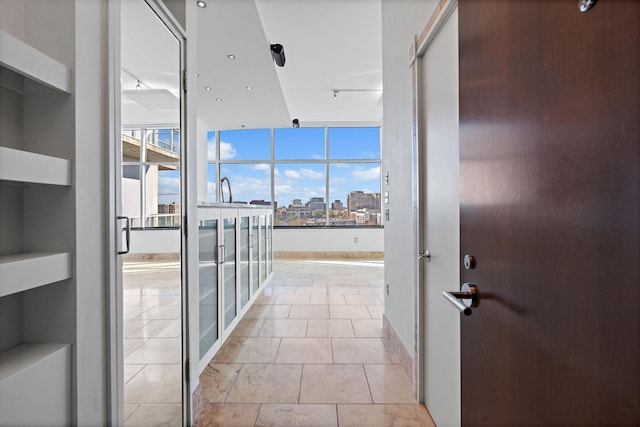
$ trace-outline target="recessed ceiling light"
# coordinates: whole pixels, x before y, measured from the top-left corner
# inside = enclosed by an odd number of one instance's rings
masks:
[[[207,5],[205,1],[199,0],[197,2],[196,0],[196,5],[201,8],[203,8],[207,7]]]
[[[210,91],[212,90],[212,88],[208,86],[207,87],[206,85],[205,90]]]
[[[249,85],[247,86],[246,87],[247,90],[252,90],[253,88],[253,87]]]
[[[228,54],[227,57],[227,58],[232,60],[237,58],[236,57],[236,56],[232,54]]]
[[[217,103],[218,102],[221,102],[222,100],[222,98],[216,98]]]

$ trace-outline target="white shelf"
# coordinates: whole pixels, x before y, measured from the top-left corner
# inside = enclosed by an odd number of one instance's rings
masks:
[[[22,75],[22,76],[56,90],[71,94],[71,70],[64,65],[26,43],[1,30],[0,31],[0,65]]]
[[[69,425],[71,418],[71,350],[69,344],[23,344],[4,352],[0,353],[0,425]]]
[[[23,253],[0,256],[0,297],[2,297],[60,281],[71,277],[72,273],[71,258],[71,253],[66,252],[64,253]]]
[[[66,186],[71,186],[71,162],[68,160],[50,156],[4,147],[0,147],[0,180],[27,183],[33,183]]]

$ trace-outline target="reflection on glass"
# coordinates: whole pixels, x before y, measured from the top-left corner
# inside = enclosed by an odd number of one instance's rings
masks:
[[[241,130],[232,130],[220,131],[220,160],[268,160],[271,156],[271,129],[243,129]]]
[[[236,299],[236,266],[235,262],[236,242],[236,218],[225,218],[223,223],[224,229],[223,235],[224,239],[224,262],[223,267],[224,273],[224,297],[225,305],[224,309],[225,323],[225,328],[227,328],[235,318],[237,314]]]
[[[245,217],[241,217],[240,230],[240,293],[241,307],[244,307],[249,300],[250,295],[249,292],[249,238],[250,234],[249,221],[249,216]]]
[[[199,323],[200,327],[199,354],[200,358],[204,357],[207,352],[218,339],[218,300],[217,287],[218,283],[217,272],[217,220],[200,221],[199,228]]]
[[[145,168],[145,227],[180,227],[180,173],[178,164],[163,164],[161,165],[146,165]]]
[[[252,281],[252,294],[255,294],[258,289],[260,281],[259,270],[259,226],[259,216],[252,216],[251,232],[252,236],[251,241],[251,259]]]
[[[124,165],[122,168],[122,215],[129,216],[131,223],[131,227],[140,227],[141,225],[140,217],[141,201],[141,167],[138,165]]]
[[[325,159],[325,128],[278,128],[274,130],[274,158],[277,160],[307,160],[312,159],[317,160],[321,160]]]

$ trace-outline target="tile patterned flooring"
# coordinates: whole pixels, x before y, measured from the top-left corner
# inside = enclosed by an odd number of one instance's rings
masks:
[[[276,261],[272,279],[201,376],[202,411],[195,426],[435,426],[426,409],[415,402],[410,381],[399,363],[398,357],[385,347],[383,340],[382,317],[383,261],[301,261]],[[171,262],[127,263],[125,267],[125,426],[180,425],[179,282],[179,264]]]
[[[125,426],[180,426],[182,422],[181,409],[181,360],[180,295],[180,266],[178,262],[157,261],[155,262],[126,262],[123,267],[124,343],[124,409]]]
[[[203,410],[196,423],[198,427],[229,426],[435,426],[426,409],[415,401],[410,380],[405,373],[397,356],[385,347],[383,340],[382,312],[383,261],[328,261],[277,261],[272,279],[201,376]]]

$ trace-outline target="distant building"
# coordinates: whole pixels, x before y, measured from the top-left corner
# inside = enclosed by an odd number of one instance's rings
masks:
[[[331,209],[335,211],[341,211],[345,208],[344,207],[343,203],[339,200],[334,200],[334,202],[332,202]]]
[[[325,211],[326,205],[324,201],[324,198],[320,197],[313,197],[309,199],[308,206],[309,210],[312,212],[315,210],[320,210]]]
[[[353,191],[348,194],[347,200],[347,208],[349,213],[357,211],[363,209],[376,210],[380,211],[380,193],[365,193],[362,191]]]

